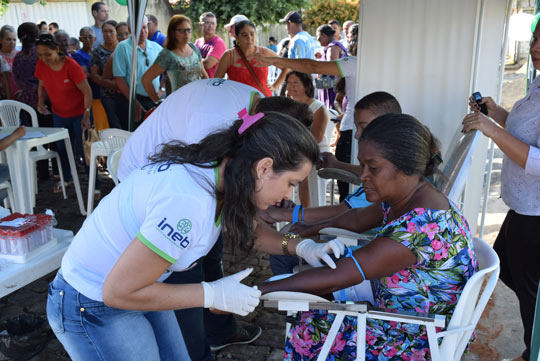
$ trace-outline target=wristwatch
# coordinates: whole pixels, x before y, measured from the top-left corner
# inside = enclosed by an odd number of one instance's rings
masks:
[[[91,112],[91,108],[85,108],[85,112]]]
[[[292,232],[289,232],[284,235],[281,243],[282,249],[284,255],[291,255],[288,249],[288,243],[290,239],[294,239],[301,238],[300,235],[296,234]]]

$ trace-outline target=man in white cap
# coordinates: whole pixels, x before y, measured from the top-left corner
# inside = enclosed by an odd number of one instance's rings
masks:
[[[294,59],[303,58],[315,59],[315,50],[318,46],[316,40],[307,32],[303,30],[303,22],[300,13],[295,11],[291,11],[279,22],[286,23],[287,31],[291,38],[289,43],[288,58]]]
[[[235,29],[235,25],[240,22],[245,20],[249,20],[246,16],[241,14],[237,14],[232,17],[229,23],[224,26],[224,27],[229,33],[232,38],[236,38]]]

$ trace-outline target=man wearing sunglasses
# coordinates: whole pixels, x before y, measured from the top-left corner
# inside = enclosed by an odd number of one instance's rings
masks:
[[[144,17],[138,42],[137,53],[136,105],[136,109],[135,124],[131,124],[131,132],[139,125],[146,112],[154,106],[154,102],[149,97],[141,82],[141,77],[153,63],[162,49],[160,45],[152,41],[148,40],[148,20],[146,16]],[[132,61],[132,40],[129,38],[118,44],[114,54],[113,63],[113,74],[117,87],[124,97],[129,100],[129,90],[131,78]],[[151,82],[157,92],[159,88],[159,78],[156,78]]]

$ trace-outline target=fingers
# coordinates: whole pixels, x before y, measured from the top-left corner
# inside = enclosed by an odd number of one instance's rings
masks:
[[[325,254],[325,255],[321,257],[321,260],[325,262],[330,268],[334,269],[336,268],[336,264],[335,263],[332,259],[328,254]]]
[[[244,270],[232,275],[231,277],[239,281],[243,280],[246,277],[253,271],[253,268],[246,268]]]
[[[336,239],[329,241],[328,244],[329,246],[334,253],[334,254],[336,258],[340,258],[341,255],[344,254],[345,246],[342,242]]]

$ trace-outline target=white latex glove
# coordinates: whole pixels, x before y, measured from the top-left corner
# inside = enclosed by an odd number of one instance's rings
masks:
[[[246,277],[252,272],[253,268],[249,268],[237,273],[212,282],[202,282],[204,290],[204,308],[213,308],[224,311],[235,313],[244,316],[253,311],[259,303],[259,299],[262,292],[258,290],[256,286],[250,287],[239,282]]]
[[[333,252],[336,258],[339,258],[344,252],[345,247],[343,243],[336,239],[323,243],[317,243],[310,239],[305,239],[299,243],[296,248],[296,254],[314,267],[319,267],[323,266],[321,260],[325,262],[330,268],[335,269],[336,265],[328,253]]]

